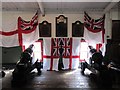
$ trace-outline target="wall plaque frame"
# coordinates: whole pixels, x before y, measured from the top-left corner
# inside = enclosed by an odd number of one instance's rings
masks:
[[[46,22],[48,21],[44,21],[41,23],[39,23],[39,37],[51,37],[51,23]]]
[[[79,21],[74,22],[76,23],[72,23],[72,37],[83,37],[84,31],[84,24]]]
[[[58,15],[60,16],[56,17],[56,37],[67,37],[67,17],[66,17],[62,15]]]

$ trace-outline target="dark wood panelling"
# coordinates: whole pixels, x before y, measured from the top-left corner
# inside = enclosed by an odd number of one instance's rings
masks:
[[[120,20],[113,20],[112,23],[112,40],[115,41],[120,41]]]

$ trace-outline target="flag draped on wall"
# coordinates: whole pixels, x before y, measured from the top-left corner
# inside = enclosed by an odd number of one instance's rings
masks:
[[[53,52],[52,50],[53,56],[58,57],[60,56],[59,49],[61,45],[63,48],[63,52],[62,53],[63,57],[69,57],[71,54],[71,48],[70,50],[71,46],[72,41],[71,38],[56,38],[52,39],[52,44]]]
[[[85,11],[84,13],[84,37],[87,42],[95,44],[102,43],[104,42],[104,23],[105,15],[102,17],[98,19],[92,19]]]
[[[38,33],[39,35],[37,27],[38,25],[38,12],[36,12],[36,13],[32,18],[30,21],[26,21],[24,20],[20,17],[18,17],[18,23],[17,30],[6,32],[3,31],[5,30],[1,31],[0,30],[0,34],[2,38],[0,39],[2,43],[1,44],[0,46],[7,47],[22,46],[24,44],[29,44],[37,40],[38,40],[39,36]]]
[[[63,54],[63,61],[64,67],[65,69],[69,69],[78,68],[79,62],[79,55],[80,39],[66,38],[54,38],[48,39],[50,38],[44,38],[43,45],[44,43],[43,48],[43,58],[44,62],[43,66],[45,66],[42,68],[52,70],[57,70],[58,68],[58,62],[60,54],[59,51],[60,46],[62,45],[63,49],[62,56]]]

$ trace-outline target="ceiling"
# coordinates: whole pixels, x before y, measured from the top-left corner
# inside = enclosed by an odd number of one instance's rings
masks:
[[[49,1],[49,3],[47,0],[43,0],[42,2],[37,0],[30,2],[24,0],[23,2],[23,0],[20,2],[15,2],[15,0],[14,1],[10,0],[4,0],[2,3],[2,10],[5,11],[17,11],[15,10],[20,11],[20,10],[23,11],[31,11],[40,10],[40,13],[43,15],[50,13],[52,14],[57,13],[80,13],[84,11],[93,12],[105,13],[111,9],[118,9],[118,7],[120,4],[118,1],[119,1],[119,0],[116,2],[111,2],[111,0],[107,0],[107,2],[87,2],[91,0],[89,0],[85,2],[80,2],[79,0],[71,1],[70,0],[68,1],[66,0],[66,2],[62,0],[61,1],[59,0],[51,1],[50,3],[50,0]]]

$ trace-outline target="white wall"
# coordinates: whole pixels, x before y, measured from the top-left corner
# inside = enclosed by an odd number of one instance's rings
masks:
[[[68,37],[72,37],[72,23],[73,23],[78,20],[81,20],[79,21],[83,22],[83,14],[63,14],[61,15],[63,15],[68,18]],[[56,20],[55,22],[57,16],[58,17],[60,15],[62,14],[50,14],[46,14],[45,17],[42,17],[41,15],[39,22],[40,20],[40,23],[45,20],[46,20],[50,23],[52,24],[52,37],[55,37],[56,29],[56,22],[55,24]]]

